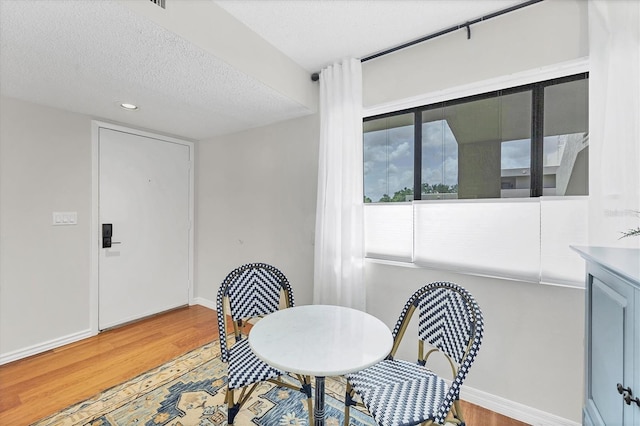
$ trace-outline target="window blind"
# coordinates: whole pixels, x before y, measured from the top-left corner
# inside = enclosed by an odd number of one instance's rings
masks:
[[[441,268],[458,272],[509,278],[532,282],[539,282],[540,248],[540,211],[538,199],[505,200],[501,199],[489,200],[458,200],[414,203],[415,225],[414,262],[419,265]]]
[[[413,237],[413,208],[411,203],[378,203],[374,204],[366,203],[364,207],[364,219],[365,257],[410,262],[412,261]]]
[[[588,241],[588,197],[579,197],[540,197],[540,203],[541,219],[540,223],[541,235],[541,250],[540,281],[546,283],[562,284],[583,287],[585,270],[583,259],[570,249],[569,245],[586,245]]]
[[[588,241],[588,225],[587,221],[588,197],[584,196],[569,197],[547,197],[520,199],[460,200],[416,201],[412,203],[391,203],[365,204],[365,249],[367,258],[412,262],[419,266],[465,273],[519,280],[530,282],[583,287],[584,283],[584,265],[580,257],[570,250],[569,245],[585,245]]]

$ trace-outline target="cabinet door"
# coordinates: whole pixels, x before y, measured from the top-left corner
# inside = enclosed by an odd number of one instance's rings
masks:
[[[617,390],[618,382],[630,387],[633,380],[634,345],[633,340],[635,326],[634,321],[634,289],[606,273],[590,277],[590,294],[588,336],[589,343],[587,365],[588,384],[587,393],[587,410],[594,424],[613,425],[632,425],[634,412],[625,404]]]

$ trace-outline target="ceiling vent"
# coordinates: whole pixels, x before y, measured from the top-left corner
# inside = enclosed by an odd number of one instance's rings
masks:
[[[149,0],[153,3],[163,8],[164,9],[166,8],[165,3],[166,0]]]

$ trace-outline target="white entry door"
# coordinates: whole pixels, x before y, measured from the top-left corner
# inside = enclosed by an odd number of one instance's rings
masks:
[[[100,238],[100,251],[98,263],[98,321],[100,330],[187,304],[189,299],[190,249],[190,145],[100,127],[98,137],[98,164],[99,170],[98,195]],[[110,242],[107,231],[110,224],[111,230]]]

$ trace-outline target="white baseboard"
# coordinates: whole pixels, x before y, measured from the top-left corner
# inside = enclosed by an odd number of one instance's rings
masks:
[[[71,343],[93,336],[92,330],[87,330],[75,333],[35,345],[22,349],[2,354],[0,354],[0,365],[1,365],[34,355]]]
[[[192,305],[197,304],[197,305],[201,305],[210,309],[215,310],[216,310],[216,302],[205,298],[200,297],[196,297],[192,299]]]
[[[461,389],[461,399],[498,413],[534,426],[580,426],[580,423],[546,412],[491,394],[464,385]]]
[[[0,354],[0,365],[19,360],[31,356],[69,344],[95,335],[90,329],[76,333],[75,333],[38,344],[22,349],[6,353]],[[204,298],[197,297],[193,299],[191,304],[198,304],[206,307],[215,310],[216,306],[215,302]]]

